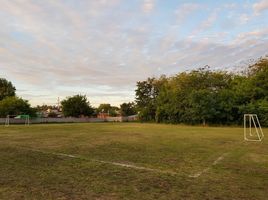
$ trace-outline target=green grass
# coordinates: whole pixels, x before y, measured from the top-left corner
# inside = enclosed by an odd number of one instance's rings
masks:
[[[7,128],[2,127],[0,131],[0,199],[6,200],[19,199],[138,199],[229,199],[267,199],[268,183],[268,144],[267,140],[260,142],[243,142],[243,128],[223,127],[205,127],[171,125],[124,123],[93,123],[91,124],[62,124],[22,126],[11,126]],[[95,160],[127,164],[146,168],[142,169],[128,168],[107,163],[102,163]],[[58,155],[57,153],[69,154],[77,156],[76,158]],[[195,178],[188,177],[203,171],[199,177]],[[213,162],[223,155],[225,157],[214,165]],[[268,134],[268,129],[264,129],[264,134]],[[146,170],[147,168],[154,169],[155,171]]]

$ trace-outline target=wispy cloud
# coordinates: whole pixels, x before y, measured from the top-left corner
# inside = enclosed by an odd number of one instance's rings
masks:
[[[155,0],[144,0],[144,2],[142,6],[142,8],[143,12],[148,13],[150,13],[154,8],[155,4]]]
[[[250,16],[247,14],[241,14],[239,18],[240,22],[240,23],[245,24],[250,20]]]
[[[134,100],[134,90],[136,81],[142,80],[150,76],[157,76],[161,74],[170,74],[208,64],[217,67],[229,67],[249,58],[256,58],[267,53],[267,27],[264,9],[257,8],[259,15],[251,18],[253,3],[251,7],[251,14],[248,10],[235,5],[230,5],[223,10],[224,5],[210,6],[209,2],[199,3],[182,3],[174,1],[139,0],[132,1],[112,0],[90,1],[79,1],[71,0],[67,1],[41,0],[32,1],[26,0],[2,0],[0,10],[0,76],[10,79],[18,89],[18,94],[28,99],[34,104],[43,103],[55,103],[58,96],[62,98],[77,93],[87,94],[94,105],[103,102],[118,104],[126,101]],[[235,26],[231,25],[228,30],[221,26],[223,22],[230,15],[229,21],[238,21]]]
[[[268,10],[268,1],[266,0],[262,0],[254,4],[253,5],[253,9],[255,13],[255,14],[259,14],[264,11],[267,10]]]
[[[195,3],[186,3],[184,4],[183,4],[175,11],[177,19],[180,22],[184,22],[182,21],[186,19],[190,16],[189,15],[193,14],[193,12],[203,7],[199,4]]]

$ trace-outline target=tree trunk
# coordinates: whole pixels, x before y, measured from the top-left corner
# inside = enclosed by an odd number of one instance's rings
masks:
[[[204,117],[203,119],[203,127],[207,126],[206,125],[206,121]]]

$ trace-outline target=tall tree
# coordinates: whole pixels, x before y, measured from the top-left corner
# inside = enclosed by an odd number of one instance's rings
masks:
[[[97,109],[98,112],[100,113],[100,112],[104,113],[108,113],[109,111],[109,109],[110,111],[112,107],[111,104],[105,103],[102,104],[101,103]]]
[[[268,56],[267,58],[263,58],[259,60],[253,65],[250,66],[250,67],[252,74],[250,78],[251,78],[252,84],[254,88],[254,90],[250,92],[254,93],[254,98],[255,100],[260,99],[264,99],[264,98],[268,100]]]
[[[202,122],[205,126],[208,121],[212,122],[217,113],[217,107],[216,102],[215,93],[209,91],[209,90],[204,89],[202,90],[198,90],[192,91],[189,97],[189,103],[190,107],[187,109],[191,110],[191,122],[194,123],[198,123]]]
[[[1,101],[0,102],[0,115],[1,117],[5,117],[8,115],[18,115],[25,114],[33,116],[35,116],[35,110],[30,107],[30,105],[27,100],[24,100],[18,97],[12,96],[14,97],[7,97]]]
[[[97,112],[100,113],[109,113],[110,116],[117,116],[119,113],[120,108],[119,110],[119,108],[115,106],[111,106],[111,104],[109,104],[103,103],[105,104],[100,104],[98,108],[97,107]]]
[[[156,119],[157,101],[157,97],[162,87],[166,81],[166,77],[161,75],[160,79],[153,78],[149,78],[145,81],[137,82],[137,88],[135,91],[136,95],[136,99],[137,109],[138,110],[140,119],[141,119],[145,121],[153,121]]]
[[[134,102],[130,102],[128,103],[124,103],[120,105],[120,112],[122,116],[128,116],[136,114],[135,104]]]
[[[89,101],[88,101],[86,96],[80,95],[74,95],[76,96],[69,97],[62,101],[61,103],[63,111],[64,116],[69,117],[77,117],[86,116],[90,116],[92,115],[94,111],[92,107],[90,105]]]
[[[12,84],[12,83],[6,80],[7,79],[0,78],[0,101],[2,100],[6,97],[15,96],[15,93],[16,89]]]

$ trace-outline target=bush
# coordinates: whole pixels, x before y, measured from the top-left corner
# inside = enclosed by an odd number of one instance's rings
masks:
[[[36,116],[35,111],[34,109],[30,107],[30,105],[27,100],[24,100],[21,98],[13,96],[14,97],[7,97],[0,101],[0,115],[1,117],[5,117],[8,115],[23,115],[21,114],[29,115],[33,117]]]
[[[86,96],[80,95],[74,95],[76,96],[69,97],[61,102],[64,116],[67,117],[76,117],[87,116],[91,116],[94,112],[94,111],[87,99]]]
[[[13,86],[11,82],[10,82],[5,79],[0,78],[0,101],[7,97],[14,96],[15,96],[15,92],[16,90],[14,86]]]

